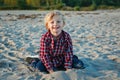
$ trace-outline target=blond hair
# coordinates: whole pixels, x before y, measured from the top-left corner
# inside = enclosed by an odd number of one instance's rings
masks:
[[[48,27],[48,22],[55,16],[60,16],[62,18],[63,22],[64,25],[65,23],[64,16],[58,11],[53,11],[49,13],[45,16],[44,21],[46,29],[49,30]]]

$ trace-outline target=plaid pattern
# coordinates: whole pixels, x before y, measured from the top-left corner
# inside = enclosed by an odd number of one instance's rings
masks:
[[[53,69],[55,67],[63,66],[67,69],[72,68],[72,64],[73,52],[72,42],[69,34],[64,31],[63,30],[60,36],[57,40],[54,40],[54,39],[51,33],[50,32],[49,30],[48,32],[43,35],[42,36],[40,42],[40,58],[43,63],[47,69],[48,70]]]

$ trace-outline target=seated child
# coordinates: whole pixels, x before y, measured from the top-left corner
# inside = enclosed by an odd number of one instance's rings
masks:
[[[40,42],[40,48],[39,59],[36,59],[29,57],[26,58],[27,62],[28,62],[35,68],[36,68],[42,72],[47,72],[51,73],[58,70],[66,70],[70,69],[75,68],[79,69],[84,68],[84,65],[82,61],[78,59],[78,57],[74,55],[73,54],[73,47],[71,38],[69,34],[63,30],[64,25],[65,25],[64,17],[60,12],[54,11],[49,13],[45,16],[45,24],[47,31],[46,33],[42,35]]]

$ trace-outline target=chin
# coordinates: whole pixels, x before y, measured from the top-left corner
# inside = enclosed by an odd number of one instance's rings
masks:
[[[57,33],[54,35],[58,36],[60,34]]]
[[[54,35],[55,36],[59,36],[61,32],[62,31],[53,31]]]
[[[59,36],[60,33],[55,33],[54,36]]]

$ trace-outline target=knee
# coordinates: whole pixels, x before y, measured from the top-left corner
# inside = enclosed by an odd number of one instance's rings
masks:
[[[42,73],[42,71],[46,71],[46,69],[44,65],[40,60],[36,65],[37,69],[41,71]]]

